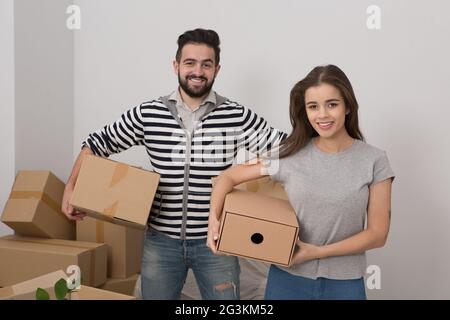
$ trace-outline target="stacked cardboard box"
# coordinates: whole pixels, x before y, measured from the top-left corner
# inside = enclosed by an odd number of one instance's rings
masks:
[[[48,274],[4,288],[0,288],[0,300],[36,300],[36,292],[37,288],[43,288],[49,295],[51,300],[55,300],[56,298],[54,291],[54,284],[60,279],[67,279],[67,275],[61,270],[56,271]],[[135,296],[121,294],[82,285],[81,287],[67,294],[66,299],[69,300],[135,300]]]
[[[4,208],[1,220],[19,234],[34,237],[53,238],[60,239],[75,240],[75,223],[67,218],[61,211],[61,204],[64,191],[64,183],[49,171],[20,171],[17,175],[9,198]]]
[[[226,196],[221,219],[221,227],[217,244],[217,251],[285,266],[290,264],[298,235],[299,228],[296,215],[288,200],[286,193],[281,185],[265,177],[239,186]]]
[[[106,281],[103,285],[99,287],[100,289],[114,292],[132,296],[134,295],[135,289],[139,276],[140,275],[136,274],[132,276],[124,279],[115,279],[111,278]]]
[[[16,235],[0,238],[0,287],[6,286],[10,294],[13,285],[59,269],[65,270],[70,265],[77,265],[81,268],[82,289],[71,295],[71,299],[117,299],[120,295],[115,296],[112,291],[133,294],[140,266],[145,229],[147,220],[159,180],[158,174],[113,161],[93,156],[87,156],[83,162],[71,202],[77,208],[93,216],[77,223],[77,241],[70,241],[65,239],[75,239],[75,223],[66,218],[60,209],[65,185],[49,171],[22,171],[18,174],[9,200],[3,212],[2,220],[16,231]],[[105,290],[91,288],[88,286],[102,286]]]
[[[86,217],[81,221],[77,221],[77,241],[86,241],[100,243],[104,243],[108,245],[108,278],[124,279],[139,273],[144,239],[144,230],[127,227],[88,217]]]
[[[50,299],[56,299],[56,297],[53,289],[56,282],[62,278],[67,280],[67,276],[62,270],[58,270],[53,272],[34,278],[5,287],[0,289],[0,300],[8,300],[35,299],[35,294],[37,289],[41,288],[45,290],[49,293]]]
[[[0,238],[0,286],[9,286],[59,269],[66,270],[69,265],[78,265],[81,270],[82,284],[93,286],[100,286],[106,281],[107,267],[107,246],[103,244],[66,240],[22,237],[13,235],[11,236],[5,236]]]
[[[61,211],[61,204],[64,191],[64,183],[49,171],[18,171],[9,199],[6,204],[2,216],[2,221],[15,230],[16,235],[0,237],[0,286],[8,286],[43,275],[49,272],[75,265],[79,266],[81,270],[82,283],[100,287],[106,280],[107,262],[107,246],[103,244],[71,241],[75,238],[75,222],[68,219]]]

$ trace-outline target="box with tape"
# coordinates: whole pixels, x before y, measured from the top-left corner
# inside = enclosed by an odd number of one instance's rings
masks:
[[[159,181],[159,174],[154,172],[134,167],[126,164],[96,156],[88,155],[83,160],[80,170],[70,202],[75,208],[86,213],[93,218],[100,219],[110,222],[140,229],[146,228],[147,221]]]
[[[68,219],[61,211],[61,205],[65,184],[49,171],[19,171],[12,188],[10,196],[4,208],[1,220],[10,227],[17,233],[25,236],[74,240],[75,238],[75,222]]]

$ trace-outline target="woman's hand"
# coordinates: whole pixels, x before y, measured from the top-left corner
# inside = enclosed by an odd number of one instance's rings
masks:
[[[322,257],[322,251],[320,246],[317,246],[303,242],[302,241],[298,239],[296,243],[297,244],[297,248],[292,259],[291,265],[295,265],[303,263],[311,260],[318,259]]]
[[[235,186],[244,182],[259,178],[263,176],[263,163],[259,162],[255,164],[242,164],[229,168],[221,173],[213,182],[213,189],[211,195],[209,219],[208,220],[208,232],[206,245],[211,249],[214,254],[221,255],[225,255],[222,253],[218,253],[216,249],[217,241],[219,236],[220,222],[220,217],[222,212],[226,194],[232,191]]]

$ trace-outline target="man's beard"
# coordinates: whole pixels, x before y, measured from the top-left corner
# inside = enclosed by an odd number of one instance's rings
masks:
[[[181,87],[186,94],[192,98],[200,98],[208,94],[211,90],[214,83],[215,77],[208,85],[207,79],[204,77],[197,77],[205,81],[205,85],[198,90],[195,91],[191,89],[188,85],[188,83],[189,78],[197,78],[193,76],[189,76],[187,77],[188,79],[186,80],[182,80],[180,76],[180,74],[178,74],[178,78],[180,87]]]

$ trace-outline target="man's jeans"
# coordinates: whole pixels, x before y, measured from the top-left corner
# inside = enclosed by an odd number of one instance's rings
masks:
[[[158,300],[172,300],[179,299],[187,276],[188,269],[192,268],[195,277],[203,299],[212,300],[234,300],[240,298],[239,283],[240,268],[237,257],[227,256],[215,256],[206,245],[206,239],[185,240],[173,239],[167,235],[150,228],[146,233],[141,268],[141,287],[143,299]]]

